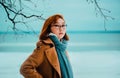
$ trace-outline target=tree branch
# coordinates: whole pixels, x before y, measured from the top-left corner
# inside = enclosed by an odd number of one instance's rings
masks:
[[[104,19],[104,28],[106,32],[107,30],[106,25],[106,21],[109,19],[115,20],[113,19],[116,19],[111,16],[106,15],[104,12],[105,10],[107,13],[111,13],[112,12],[108,10],[101,7],[100,6],[97,1],[98,0],[85,0],[89,3],[91,3],[95,5],[95,9],[97,13],[96,12],[96,16],[97,14],[101,15]]]
[[[12,28],[14,31],[19,29],[16,28],[16,24],[19,23],[23,23],[25,26],[25,22],[22,21],[24,20],[20,20],[16,21],[16,18],[19,16],[24,18],[25,19],[36,18],[40,20],[44,20],[46,19],[41,16],[44,14],[38,15],[33,15],[35,14],[30,15],[26,15],[23,13],[22,12],[23,9],[21,7],[22,7],[21,2],[21,0],[19,0],[20,8],[18,11],[17,11],[15,7],[10,7],[15,4],[16,0],[14,2],[13,0],[13,4],[11,0],[5,1],[7,0],[2,0],[1,2],[0,0],[0,4],[3,8],[4,9],[8,19],[9,20],[11,21],[13,25]],[[10,15],[13,14],[13,17]],[[8,2],[10,3],[7,3]]]

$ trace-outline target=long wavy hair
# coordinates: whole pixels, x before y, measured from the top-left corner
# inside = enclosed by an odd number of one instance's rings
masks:
[[[64,20],[65,21],[62,15],[58,14],[56,14],[51,16],[47,19],[46,20],[43,25],[43,27],[40,34],[39,38],[40,40],[44,40],[48,38],[48,35],[51,31],[50,26],[51,28],[51,24],[56,22],[58,18],[59,19],[60,18]],[[63,38],[66,40],[69,40],[69,38],[66,32]]]

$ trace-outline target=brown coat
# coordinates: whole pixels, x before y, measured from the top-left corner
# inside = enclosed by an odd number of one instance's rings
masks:
[[[61,78],[61,74],[59,62],[55,48],[53,43],[49,38],[46,40],[40,41],[37,43],[37,47],[34,51],[25,61],[22,65],[20,69],[20,73],[26,78]]]

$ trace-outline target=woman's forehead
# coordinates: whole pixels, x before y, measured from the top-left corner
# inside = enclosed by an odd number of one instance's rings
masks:
[[[54,23],[64,23],[66,22],[62,19],[61,18],[57,19]]]

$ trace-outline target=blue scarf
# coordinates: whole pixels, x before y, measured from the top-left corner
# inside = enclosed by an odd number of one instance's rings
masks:
[[[66,55],[66,51],[65,51],[67,47],[67,41],[63,39],[61,40],[63,41],[59,41],[57,37],[55,36],[57,35],[49,35],[50,39],[54,42],[57,53],[60,65],[61,72],[62,78],[73,78],[73,74],[71,66],[67,56]]]

